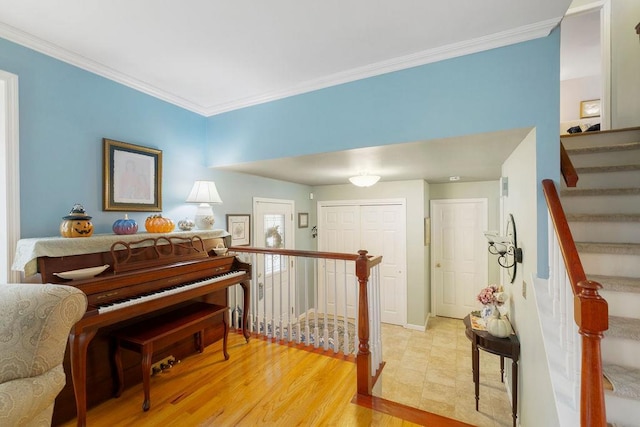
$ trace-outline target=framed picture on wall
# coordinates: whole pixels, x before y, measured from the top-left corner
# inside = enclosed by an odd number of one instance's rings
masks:
[[[580,119],[584,118],[599,117],[600,115],[600,106],[601,104],[599,99],[594,99],[596,100],[591,100],[581,101],[580,106]]]
[[[162,211],[161,185],[162,179],[162,151],[159,150],[103,138],[103,211]]]
[[[227,226],[227,230],[231,235],[231,246],[247,246],[251,244],[250,233],[250,214],[226,214]]]
[[[308,228],[309,224],[308,213],[298,213],[298,228]]]

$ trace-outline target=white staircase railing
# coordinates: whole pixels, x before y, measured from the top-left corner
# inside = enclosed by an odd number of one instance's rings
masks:
[[[366,382],[373,385],[371,378],[375,377],[382,365],[382,344],[381,333],[379,257],[368,257],[365,250],[358,254],[349,254],[242,247],[232,247],[231,249],[241,261],[252,264],[252,271],[250,307],[242,307],[242,290],[237,286],[230,290],[230,304],[232,308],[231,325],[240,328],[243,311],[247,310],[247,328],[253,334],[275,342],[352,357],[358,360],[367,359],[370,379]],[[360,309],[363,297],[361,293],[361,283],[365,283],[366,316]],[[358,262],[366,264],[366,278],[365,273],[358,272]],[[366,322],[365,337],[359,334],[361,322]]]
[[[574,295],[556,233],[553,227],[549,227],[548,235],[549,249],[549,268],[548,293],[550,313],[542,312],[543,322],[543,331],[548,332],[544,337],[549,345],[547,349],[550,357],[550,366],[554,373],[552,380],[557,399],[567,405],[570,410],[578,413],[580,409],[580,373],[581,343],[577,325],[574,320]],[[550,215],[548,224],[553,224]]]

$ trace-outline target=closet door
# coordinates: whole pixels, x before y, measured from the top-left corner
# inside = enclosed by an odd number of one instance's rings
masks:
[[[357,301],[355,292],[357,281],[354,262],[348,262],[329,260],[320,260],[318,274],[318,308],[319,312],[337,313],[341,315],[346,311],[348,318],[355,318]],[[321,210],[319,221],[319,251],[346,253],[356,253],[360,249],[360,206],[329,206]]]
[[[356,253],[361,249],[367,250],[370,255],[383,255],[383,260],[380,268],[381,322],[400,325],[406,325],[406,214],[404,205],[395,203],[370,203],[363,202],[343,205],[320,205],[319,210],[318,250],[331,252]],[[357,300],[357,279],[353,262],[344,264],[326,261],[319,277],[319,293],[320,309],[325,300],[330,308],[337,307],[338,313],[342,313],[345,300],[349,317],[355,317]],[[337,290],[333,288],[334,280],[338,282]]]

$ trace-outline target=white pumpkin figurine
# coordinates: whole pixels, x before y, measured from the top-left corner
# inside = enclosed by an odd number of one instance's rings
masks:
[[[507,317],[505,316],[493,316],[488,318],[486,322],[486,327],[488,332],[495,337],[504,338],[508,337],[512,331],[512,327]]]

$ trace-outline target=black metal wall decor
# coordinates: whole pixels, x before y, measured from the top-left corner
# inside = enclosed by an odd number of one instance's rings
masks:
[[[517,271],[517,263],[522,263],[523,260],[522,249],[517,247],[517,235],[515,222],[512,214],[509,214],[509,219],[506,226],[506,232],[504,236],[500,235],[496,232],[488,231],[484,233],[489,243],[488,251],[492,254],[498,256],[498,264],[503,268],[507,269],[511,284],[515,279]]]

